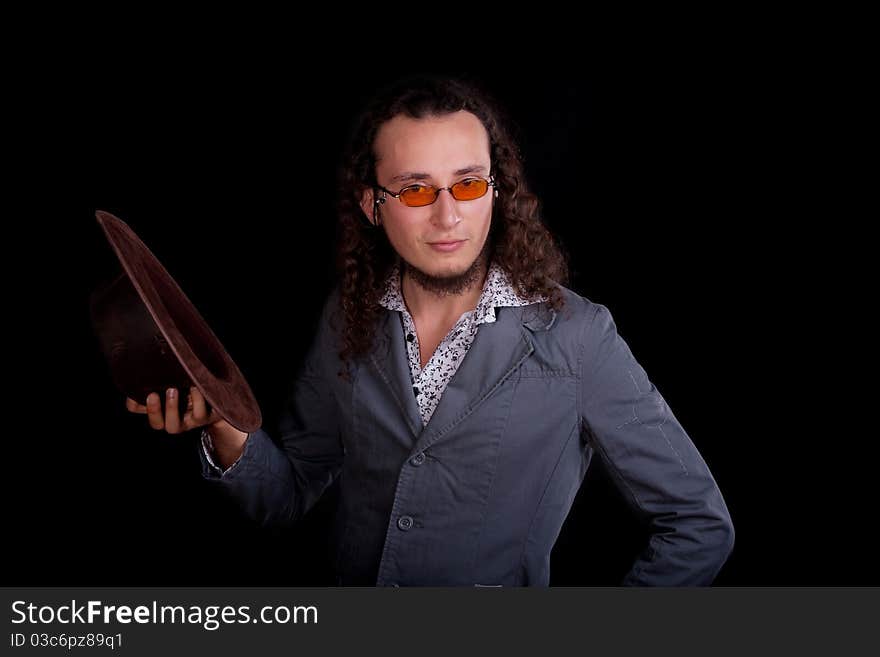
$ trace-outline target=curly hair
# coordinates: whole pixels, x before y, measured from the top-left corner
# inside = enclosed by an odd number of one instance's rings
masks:
[[[399,258],[382,230],[369,223],[360,206],[363,190],[376,186],[374,142],[380,126],[400,114],[416,119],[446,115],[464,110],[480,119],[489,136],[491,165],[499,196],[493,207],[490,230],[487,238],[490,260],[504,271],[519,295],[527,299],[547,298],[548,305],[556,311],[565,304],[560,286],[568,283],[568,258],[540,219],[538,199],[529,189],[524,178],[522,159],[501,109],[484,91],[474,84],[463,79],[433,76],[416,76],[397,81],[375,96],[352,125],[352,131],[339,170],[337,244],[337,269],[343,324],[339,356],[344,365],[370,351],[380,313],[379,301],[386,278]],[[339,374],[348,379],[348,371]]]

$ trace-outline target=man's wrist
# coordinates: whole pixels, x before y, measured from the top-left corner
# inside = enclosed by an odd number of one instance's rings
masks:
[[[222,469],[228,469],[238,461],[243,453],[245,444],[250,434],[240,431],[227,423],[225,419],[203,428],[203,442],[212,462]]]

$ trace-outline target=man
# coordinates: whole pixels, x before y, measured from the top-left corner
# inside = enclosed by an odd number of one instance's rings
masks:
[[[175,397],[169,396],[164,419],[155,392],[144,407],[128,401],[130,411],[147,413],[152,427],[174,433],[202,426],[204,475],[234,495],[253,518],[264,524],[292,523],[309,510],[335,478],[341,477],[336,562],[339,585],[547,585],[550,553],[595,451],[626,498],[652,530],[650,541],[622,582],[627,585],[710,585],[732,549],[734,532],[725,502],[703,459],[619,334],[607,308],[566,289],[566,261],[537,215],[537,202],[524,183],[520,158],[496,111],[478,91],[455,80],[408,80],[378,96],[357,122],[341,175],[339,284],[325,305],[317,336],[290,396],[276,440],[263,429],[247,435],[206,410],[200,391],[191,389],[191,405],[181,424]]]

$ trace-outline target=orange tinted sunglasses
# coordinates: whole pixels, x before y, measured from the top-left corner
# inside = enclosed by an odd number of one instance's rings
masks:
[[[433,204],[437,199],[441,191],[448,190],[454,199],[460,201],[474,200],[483,197],[487,192],[490,186],[495,188],[496,184],[492,177],[487,179],[476,177],[470,177],[456,183],[449,187],[441,188],[421,183],[412,184],[395,193],[377,184],[378,189],[395,198],[408,207],[419,207]],[[384,203],[385,198],[379,198],[376,203]]]

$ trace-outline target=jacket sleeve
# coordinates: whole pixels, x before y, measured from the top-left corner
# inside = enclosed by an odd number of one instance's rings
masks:
[[[585,438],[606,466],[612,480],[635,511],[650,526],[650,541],[622,581],[621,585],[668,586],[706,586],[711,584],[733,549],[734,528],[722,494],[701,455],[617,330],[609,310],[601,304],[591,304],[581,343],[581,421]]]
[[[263,427],[248,435],[242,455],[230,469],[222,471],[211,462],[203,448],[199,449],[203,476],[230,494],[250,517],[263,526],[283,526],[293,524],[312,507],[342,470],[343,450],[338,422],[339,415],[329,378],[338,370],[337,346],[329,320],[337,295],[333,294],[325,305],[314,340],[287,396],[282,410],[277,443]]]

